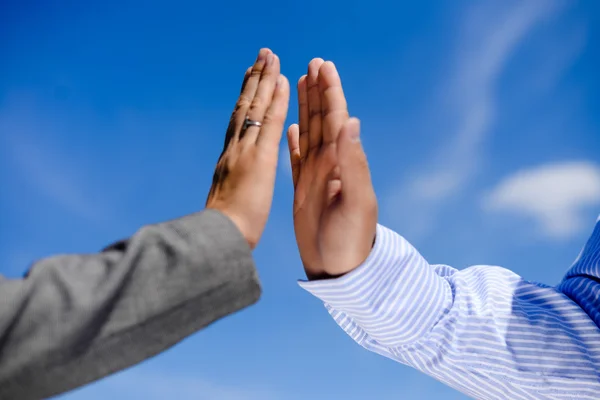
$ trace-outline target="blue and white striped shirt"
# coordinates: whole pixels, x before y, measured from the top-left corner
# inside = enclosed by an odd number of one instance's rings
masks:
[[[359,344],[369,350],[415,368],[468,395],[480,399],[600,399],[600,219],[590,239],[560,285],[555,287],[526,281],[507,269],[493,266],[475,266],[462,270],[443,265],[430,265],[411,244],[398,234],[379,224],[374,248],[364,264],[341,278],[300,283],[301,286],[325,302],[326,307],[340,327]]]

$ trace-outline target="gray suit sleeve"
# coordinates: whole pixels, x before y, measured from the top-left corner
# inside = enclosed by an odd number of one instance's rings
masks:
[[[130,366],[159,353],[216,320],[252,304],[260,297],[261,291],[250,248],[237,228],[228,218],[216,211],[208,210],[172,221],[143,227],[129,239],[111,246],[98,254],[56,256],[36,262],[24,280],[0,279],[0,399],[41,399],[70,390]]]

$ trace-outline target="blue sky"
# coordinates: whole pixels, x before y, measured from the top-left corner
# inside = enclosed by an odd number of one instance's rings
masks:
[[[270,47],[281,57],[282,71],[294,83],[314,56],[335,61],[342,76],[351,113],[362,120],[363,137],[380,203],[380,222],[398,231],[415,244],[429,261],[463,268],[475,264],[504,265],[528,279],[556,284],[580,250],[600,210],[600,51],[600,5],[595,2],[541,1],[453,2],[335,1],[267,2],[66,2],[59,7],[50,2],[1,2],[0,20],[0,274],[18,278],[33,260],[56,253],[93,252],[147,224],[173,218],[202,208],[242,76],[260,47]],[[205,399],[209,400],[330,399],[464,399],[462,395],[413,370],[361,349],[336,326],[320,303],[295,284],[304,275],[295,246],[291,217],[292,189],[284,141],[271,218],[255,255],[265,294],[258,305],[218,322],[150,361],[61,397],[65,399]],[[294,90],[287,124],[298,118]]]

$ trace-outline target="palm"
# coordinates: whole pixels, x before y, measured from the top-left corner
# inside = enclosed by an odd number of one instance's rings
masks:
[[[328,196],[329,202],[325,198],[321,204],[310,195],[310,188],[314,187],[317,171],[327,168],[325,157],[309,157],[301,167],[298,181],[295,190],[293,211],[295,232],[301,257],[306,270],[309,275],[315,275],[322,271],[325,261],[321,250],[331,239],[336,232],[336,221],[340,215],[340,208],[336,198],[338,193],[330,192]],[[329,185],[332,189],[339,180],[331,180]]]
[[[294,224],[296,237],[303,264],[309,278],[316,278],[325,275],[337,275],[343,273],[346,265],[352,264],[354,255],[348,248],[353,246],[356,241],[364,241],[363,226],[363,216],[354,213],[344,212],[348,209],[339,193],[335,193],[333,188],[321,208],[316,204],[311,204],[310,197],[306,196],[306,180],[298,181],[294,205]],[[337,188],[336,180],[331,180],[328,185]],[[306,176],[310,176],[305,169]]]

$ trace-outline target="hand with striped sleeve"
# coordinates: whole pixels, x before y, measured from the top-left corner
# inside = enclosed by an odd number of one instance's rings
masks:
[[[299,80],[300,124],[291,126],[288,133],[295,191],[294,218],[297,243],[309,281],[299,282],[303,288],[322,300],[334,320],[353,340],[366,349],[412,367],[475,399],[591,399],[598,399],[600,390],[600,219],[587,244],[560,284],[555,287],[528,281],[503,267],[482,265],[459,270],[446,265],[431,264],[401,235],[376,223],[377,207],[365,156],[360,144],[358,120],[349,118],[339,76],[331,63],[316,58],[310,63],[308,75]]]
[[[314,58],[309,64],[307,75],[302,76],[298,83],[299,125],[293,124],[288,131],[288,139],[295,192],[293,210],[295,233],[300,253],[307,276],[311,279],[343,275],[360,265],[370,253],[375,235],[377,216],[377,202],[371,181],[367,160],[360,141],[360,123],[358,119],[349,117],[339,75],[333,63]]]

